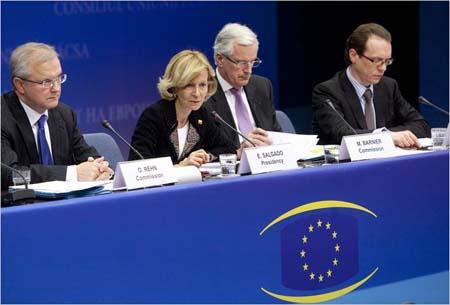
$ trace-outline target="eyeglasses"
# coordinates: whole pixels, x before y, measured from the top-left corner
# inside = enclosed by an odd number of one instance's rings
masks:
[[[54,79],[48,79],[41,81],[37,81],[29,80],[24,78],[18,77],[20,79],[27,82],[39,84],[44,88],[48,89],[57,85],[59,86],[67,80],[67,74],[61,74],[61,75]]]
[[[384,64],[387,66],[391,65],[393,63],[394,59],[392,58],[385,59],[377,58],[372,58],[368,57],[363,54],[359,54],[360,56],[365,58],[374,64],[378,66]]]
[[[231,58],[223,54],[221,55],[223,56],[231,62],[238,66],[239,68],[243,69],[249,66],[253,68],[255,68],[259,66],[262,62],[262,60],[258,58],[254,59],[256,60],[248,61],[240,61],[234,60]]]

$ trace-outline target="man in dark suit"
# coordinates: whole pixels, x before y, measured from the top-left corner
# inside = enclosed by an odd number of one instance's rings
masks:
[[[403,147],[421,147],[418,138],[430,137],[430,129],[423,117],[402,97],[397,82],[393,79],[382,75],[393,61],[392,56],[391,35],[385,28],[378,24],[370,23],[361,25],[351,34],[347,40],[345,54],[346,61],[349,65],[346,70],[338,72],[332,79],[319,84],[313,89],[312,100],[314,117],[313,122],[313,129],[318,133],[320,140],[319,144],[339,144],[343,136],[358,133],[364,133],[389,131],[396,146]],[[353,130],[344,122],[328,103],[333,103],[335,109],[351,126]]]
[[[87,145],[78,129],[75,114],[69,107],[59,102],[61,91],[61,85],[67,79],[67,75],[63,73],[58,56],[53,47],[40,43],[27,43],[16,48],[13,52],[10,59],[10,71],[14,91],[3,94],[1,100],[1,162],[11,167],[25,166],[29,168],[31,173],[31,183],[55,180],[86,181],[109,179],[112,171],[103,157],[98,158],[98,153],[94,148]],[[11,185],[11,172],[2,167],[2,190]]]
[[[257,56],[259,44],[256,34],[246,26],[235,23],[231,23],[224,26],[215,39],[214,50],[214,56],[217,67],[216,74],[219,86],[215,94],[204,105],[210,111],[215,111],[228,123],[246,135],[257,145],[267,145],[271,143],[266,131],[281,131],[281,127],[277,121],[273,101],[272,83],[266,78],[252,74],[252,69],[258,66],[262,62]],[[224,126],[223,131],[237,147],[243,140],[235,132]]]

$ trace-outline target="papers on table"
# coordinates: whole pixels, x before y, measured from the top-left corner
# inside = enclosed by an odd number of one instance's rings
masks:
[[[432,140],[431,138],[419,138],[418,140],[422,147],[431,147],[433,145]]]
[[[395,153],[394,156],[403,156],[417,154],[432,152],[434,150],[430,150],[412,149],[401,149],[403,148],[396,147]]]
[[[318,141],[317,135],[309,135],[295,134],[279,132],[268,132],[270,138],[274,144],[284,144],[288,143],[292,145],[292,149],[297,160],[306,160],[323,156],[323,148],[320,152],[320,149],[314,149]]]
[[[211,176],[215,176],[221,174],[221,166],[219,162],[209,162],[211,163],[202,164],[199,169],[201,173],[203,173],[207,174]]]
[[[178,181],[177,180],[176,184],[182,184],[196,182],[200,182],[202,181],[201,170],[194,166],[184,166],[182,167],[175,167],[174,170],[175,175]],[[220,164],[219,167],[220,169]]]
[[[71,198],[89,195],[93,195],[107,193],[112,192],[104,187],[107,184],[111,184],[110,181],[79,182],[56,181],[52,181],[50,182],[46,182],[33,184],[29,184],[27,188],[34,190],[37,197],[44,198]],[[20,185],[18,186],[11,186],[10,188],[11,190],[20,189],[24,189],[24,185]]]

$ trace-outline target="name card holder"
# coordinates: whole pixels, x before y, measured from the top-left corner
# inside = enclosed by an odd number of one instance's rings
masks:
[[[293,152],[291,144],[279,144],[277,145],[263,146],[244,149],[242,153],[239,168],[239,174],[245,174],[250,173],[255,174],[298,168],[295,156]]]
[[[174,171],[174,167],[170,157],[162,157],[160,158],[156,158],[141,160],[119,162],[116,167],[113,188],[122,188],[124,187],[129,190],[148,187],[159,186],[178,182]]]
[[[389,132],[382,132],[378,133],[374,133],[345,136],[342,139],[339,154],[339,160],[345,160],[349,159],[353,161],[372,159],[390,157],[396,155],[395,145]]]
[[[443,144],[443,146],[448,147],[450,146],[450,122],[449,122],[447,127],[446,130],[445,136]]]

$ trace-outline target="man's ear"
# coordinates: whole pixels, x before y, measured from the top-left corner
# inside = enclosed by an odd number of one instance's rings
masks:
[[[18,77],[14,77],[13,80],[13,84],[15,91],[16,91],[23,95],[24,93],[24,85],[23,81],[19,78]]]
[[[223,66],[224,56],[221,54],[216,54],[215,57],[216,55],[216,60],[215,60],[218,67],[222,67]]]
[[[351,62],[351,63],[355,63],[356,60],[359,56],[356,50],[352,48],[348,50],[349,54],[349,58]]]

